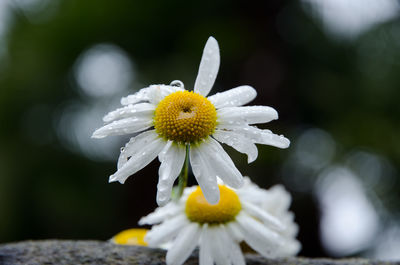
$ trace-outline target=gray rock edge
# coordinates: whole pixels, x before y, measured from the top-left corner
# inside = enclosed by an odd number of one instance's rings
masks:
[[[67,264],[104,265],[108,264],[117,265],[128,265],[132,264],[149,265],[158,265],[165,264],[165,250],[146,247],[117,245],[107,242],[102,241],[82,240],[77,241],[69,240],[43,240],[39,241],[26,241],[14,243],[0,244],[0,265],[35,265],[42,264],[47,265],[54,264],[58,264],[62,265]],[[385,265],[400,264],[400,262],[384,262],[358,258],[348,259],[310,258],[299,257],[276,259],[266,259],[256,254],[245,254],[247,265],[317,265]],[[198,255],[195,251],[184,264],[190,265],[198,264]]]

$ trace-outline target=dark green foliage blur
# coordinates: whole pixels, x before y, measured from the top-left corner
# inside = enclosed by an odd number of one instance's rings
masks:
[[[70,146],[60,137],[59,118],[64,106],[70,102],[78,102],[81,106],[95,104],[96,100],[81,93],[74,78],[74,65],[81,54],[95,45],[103,43],[118,46],[132,60],[134,79],[124,96],[150,84],[162,83],[167,84],[176,79],[182,80],[187,88],[193,86],[204,43],[211,34],[218,40],[221,50],[221,67],[213,93],[244,84],[252,85],[259,93],[253,104],[273,106],[280,114],[279,120],[261,126],[288,137],[294,146],[297,138],[303,130],[316,127],[326,131],[336,140],[338,157],[354,149],[366,150],[384,156],[393,166],[396,173],[400,168],[400,41],[390,36],[389,31],[400,26],[399,20],[393,20],[371,29],[351,42],[337,41],[324,34],[318,24],[307,15],[297,1],[198,1],[137,1],[57,0],[34,19],[15,4],[12,9],[9,27],[0,44],[6,43],[7,49],[0,63],[0,243],[32,239],[55,238],[95,239],[106,240],[123,229],[137,226],[138,219],[156,208],[155,197],[159,162],[155,161],[132,177],[123,185],[116,183],[108,184],[108,176],[116,170],[116,160],[96,159],[87,156]],[[248,165],[245,156],[227,147],[229,153],[242,173],[249,176],[263,188],[283,182],[281,170],[291,151],[259,145],[259,159]],[[301,192],[289,187],[294,197],[292,208],[300,225],[300,239],[303,245],[302,255],[313,256],[326,255],[318,238],[319,209],[310,190]],[[400,207],[396,202],[399,194],[398,172],[391,188],[377,194],[391,213],[398,214]],[[102,97],[103,105],[111,104],[106,97]],[[93,122],[99,127],[103,124],[100,119]],[[120,138],[121,147],[128,138]],[[109,106],[100,117],[115,106]],[[116,147],[111,153],[119,153]]]

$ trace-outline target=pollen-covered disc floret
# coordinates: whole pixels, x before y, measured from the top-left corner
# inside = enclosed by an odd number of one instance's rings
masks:
[[[157,133],[165,139],[180,143],[195,143],[205,138],[213,133],[216,127],[217,113],[213,104],[205,97],[197,93],[186,91],[178,91],[167,96],[159,103],[155,111],[154,121],[154,125]]]
[[[220,195],[220,199],[218,203],[213,205],[208,203],[199,187],[193,192],[189,196],[186,202],[185,212],[189,220],[193,222],[214,224],[225,223],[232,221],[241,210],[241,204],[238,195],[231,189],[223,185],[219,185]]]

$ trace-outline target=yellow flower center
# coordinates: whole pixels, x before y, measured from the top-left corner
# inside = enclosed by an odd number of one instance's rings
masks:
[[[215,107],[208,99],[201,95],[193,92],[185,91],[178,91],[166,96],[158,105],[155,111],[154,124],[157,133],[164,138],[180,143],[195,143],[205,138],[213,133],[216,126],[217,115]]]
[[[219,185],[220,195],[220,199],[218,203],[214,205],[209,204],[206,200],[199,186],[194,192],[192,192],[189,196],[186,203],[185,212],[189,220],[193,222],[204,223],[216,224],[221,223],[226,223],[235,219],[236,215],[240,212],[241,208],[241,204],[238,195],[231,189],[223,185]]]
[[[142,229],[137,228],[133,229],[130,229],[124,230],[116,235],[112,238],[112,242],[118,244],[128,245],[132,245],[147,246],[148,244],[144,240],[144,238],[148,230],[146,229]]]

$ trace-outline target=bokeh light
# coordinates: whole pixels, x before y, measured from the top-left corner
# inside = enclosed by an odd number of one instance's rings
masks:
[[[400,8],[398,1],[394,0],[354,0],[350,1],[346,0],[303,0],[305,10],[316,18],[321,20],[325,31],[335,37],[352,39],[356,37],[379,23],[383,23],[398,16]]]
[[[131,85],[134,78],[134,74],[132,64],[126,53],[116,46],[108,44],[98,44],[84,52],[78,59],[74,68],[74,74],[80,89],[85,95],[93,97],[111,96],[127,90]]]
[[[400,220],[395,220],[394,222],[386,226],[384,232],[379,235],[376,246],[371,252],[368,256],[375,259],[387,261],[397,261],[400,259],[400,255],[399,251],[400,247],[400,228],[398,224]]]
[[[0,59],[4,60],[4,57],[7,51],[7,48],[6,37],[5,37],[11,17],[9,13],[9,9],[10,7],[7,1],[1,1],[0,4]],[[2,67],[0,63],[0,71]]]
[[[316,194],[321,206],[322,213],[320,226],[322,243],[331,255],[339,257],[354,254],[371,246],[379,228],[379,217],[367,196],[362,183],[349,169],[342,167],[331,167],[322,172],[316,184]]]
[[[323,130],[316,128],[310,128],[301,133],[295,140],[290,153],[291,153],[284,165],[283,170],[283,176],[286,184],[296,191],[305,192],[312,190],[314,185],[315,180],[319,171],[329,165],[332,161],[335,155],[336,144],[331,135]]]
[[[73,152],[76,152],[84,155],[91,159],[99,161],[106,160],[115,161],[115,160],[119,153],[119,147],[123,145],[122,138],[110,137],[101,142],[91,138],[93,131],[99,127],[101,123],[99,123],[107,110],[105,106],[101,104],[90,105],[77,102],[70,102],[60,108],[58,115],[56,115],[54,123],[55,123],[57,134],[62,142],[64,147]]]

